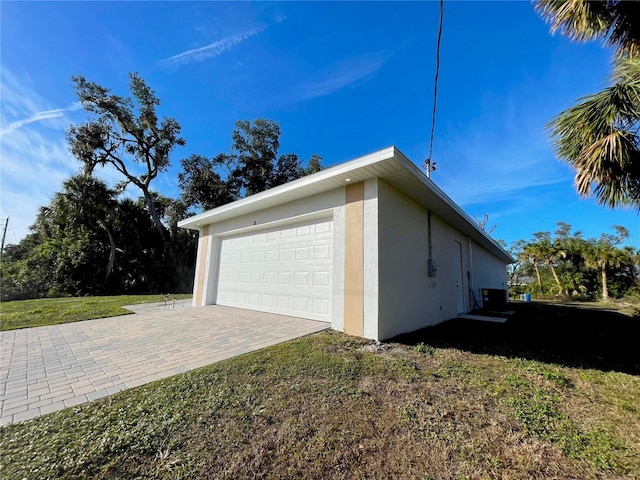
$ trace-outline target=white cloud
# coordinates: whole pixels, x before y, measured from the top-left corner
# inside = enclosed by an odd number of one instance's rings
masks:
[[[78,110],[82,108],[81,102],[75,102],[66,108],[54,109],[37,112],[26,118],[12,122],[5,128],[0,131],[0,136],[31,123],[38,122],[44,120],[62,117],[68,112]]]
[[[341,89],[361,81],[366,81],[381,68],[385,61],[385,57],[374,57],[370,58],[361,59],[351,62],[345,62],[338,64],[336,69],[324,79],[320,81],[315,81],[304,83],[302,89],[305,99],[329,95]]]
[[[338,62],[333,65],[325,75],[319,74],[317,79],[304,81],[299,84],[288,89],[286,93],[279,96],[273,101],[280,105],[292,104],[332,94],[344,88],[355,86],[363,83],[371,79],[384,65],[386,61],[390,58],[390,54],[383,52],[368,55],[355,59]]]
[[[2,102],[2,124],[4,124],[4,115],[9,114],[15,117],[26,114],[31,114],[38,111],[43,102],[39,95],[27,88],[25,84],[29,79],[18,78],[7,68],[3,65],[1,70],[0,83],[0,98]]]
[[[28,82],[17,78],[8,68],[2,67],[1,87],[0,122],[2,126],[0,138],[2,193],[3,216],[9,216],[10,220],[8,240],[13,243],[18,242],[28,233],[28,227],[33,223],[39,207],[47,203],[55,192],[60,188],[61,182],[77,171],[79,164],[68,151],[65,135],[65,131],[70,121],[68,113],[79,108],[76,103],[66,108],[51,108],[43,98],[27,86]]]
[[[0,140],[0,148],[2,152],[2,163],[0,169],[2,173],[2,200],[7,213],[11,218],[10,222],[17,242],[28,233],[28,227],[33,223],[39,207],[46,204],[64,180],[77,171],[78,164],[68,152],[63,132],[58,132],[58,135],[47,137],[29,126],[2,136]]]
[[[439,167],[432,177],[458,203],[466,207],[499,202],[514,208],[521,204],[523,209],[525,199],[541,189],[571,182],[573,175],[568,167],[555,159],[543,126],[551,114],[542,102],[543,91],[538,91],[523,84],[510,92],[485,94],[479,114],[471,120],[436,125],[436,136],[434,144],[434,159]]]
[[[176,68],[196,62],[201,63],[208,59],[216,57],[236,46],[253,36],[265,30],[266,27],[259,27],[234,35],[230,36],[212,43],[206,46],[195,49],[188,50],[160,61],[161,64]]]

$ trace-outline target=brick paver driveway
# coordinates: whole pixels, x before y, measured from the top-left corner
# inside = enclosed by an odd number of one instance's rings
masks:
[[[278,343],[323,330],[329,327],[328,323],[220,306],[168,309],[160,305],[133,306],[137,314],[51,326],[0,332],[0,424],[16,422],[110,395],[123,389],[130,388]]]

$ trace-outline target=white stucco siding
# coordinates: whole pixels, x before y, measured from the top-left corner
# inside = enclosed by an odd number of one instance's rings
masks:
[[[378,339],[379,316],[379,250],[378,233],[379,213],[378,188],[380,183],[377,178],[365,181],[364,188],[363,223],[363,281],[363,305],[364,309],[363,316],[363,337],[373,339]]]
[[[378,338],[382,340],[403,333],[434,325],[455,317],[459,313],[456,286],[457,281],[463,310],[469,311],[469,298],[467,272],[470,268],[467,238],[434,215],[431,219],[431,230],[433,259],[437,268],[435,276],[428,277],[428,211],[380,180],[378,185],[379,225],[379,315]]]
[[[427,267],[428,253],[427,211],[384,182],[378,181],[378,221],[379,233],[378,237],[379,255],[378,263],[379,279],[379,294],[378,301],[379,317],[377,338],[382,340],[404,332],[415,330],[425,326],[434,315],[438,315],[439,304],[437,300],[437,279],[428,277]]]
[[[205,296],[203,290],[203,284],[206,280],[208,270],[207,266],[210,260],[210,251],[211,251],[209,243],[211,239],[210,235],[208,233],[208,227],[201,227],[199,230],[199,236],[197,246],[195,277],[193,291],[192,304],[194,307],[205,306]]]
[[[243,231],[248,231],[256,227],[263,228],[273,225],[295,223],[314,214],[321,216],[325,213],[330,214],[333,209],[344,205],[344,188],[339,188],[324,193],[304,198],[299,200],[274,207],[235,217],[209,225],[209,234],[216,236],[241,233]]]
[[[209,241],[200,243],[207,246],[207,252],[198,251],[198,256],[204,255],[207,259],[203,286],[202,305],[217,304],[217,293],[221,243],[224,238],[275,228],[322,218],[332,218],[334,223],[332,254],[333,261],[331,273],[332,279],[331,318],[332,328],[342,329],[343,317],[344,264],[344,187],[333,190],[268,209],[262,210],[246,215],[236,217],[208,225],[208,233]]]
[[[501,289],[507,289],[507,273],[506,264],[498,259],[474,242],[471,242],[471,251],[473,266],[472,287],[477,300],[481,303],[480,289],[484,288]]]

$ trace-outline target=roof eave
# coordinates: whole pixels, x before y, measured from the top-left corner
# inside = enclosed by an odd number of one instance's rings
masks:
[[[331,167],[321,171],[202,213],[178,222],[179,227],[198,230],[205,225],[224,220],[233,216],[247,214],[293,201],[309,195],[325,192],[348,184],[347,177],[352,181],[363,181],[370,178],[381,178],[395,188],[407,195],[424,208],[431,211],[471,238],[477,243],[490,251],[506,263],[512,263],[516,261],[483,230],[429,178],[394,145],[362,157]],[[387,162],[392,164],[393,161],[400,163],[410,175],[408,179],[406,173],[389,168],[387,173],[379,174],[372,171]]]
[[[295,200],[309,194],[309,187],[316,185],[320,187],[315,189],[317,194],[346,184],[343,179],[365,166],[377,163],[394,157],[397,149],[392,146],[348,162],[343,163],[270,189],[219,207],[212,209],[178,222],[179,227],[198,230],[204,225],[218,221],[228,213],[236,211],[242,214],[248,213]],[[326,190],[321,186],[326,185]]]

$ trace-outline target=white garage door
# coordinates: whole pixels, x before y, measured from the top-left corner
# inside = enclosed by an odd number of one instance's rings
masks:
[[[331,219],[323,219],[235,237],[222,239],[221,244],[217,299],[218,304],[331,322],[331,290],[333,223]]]

